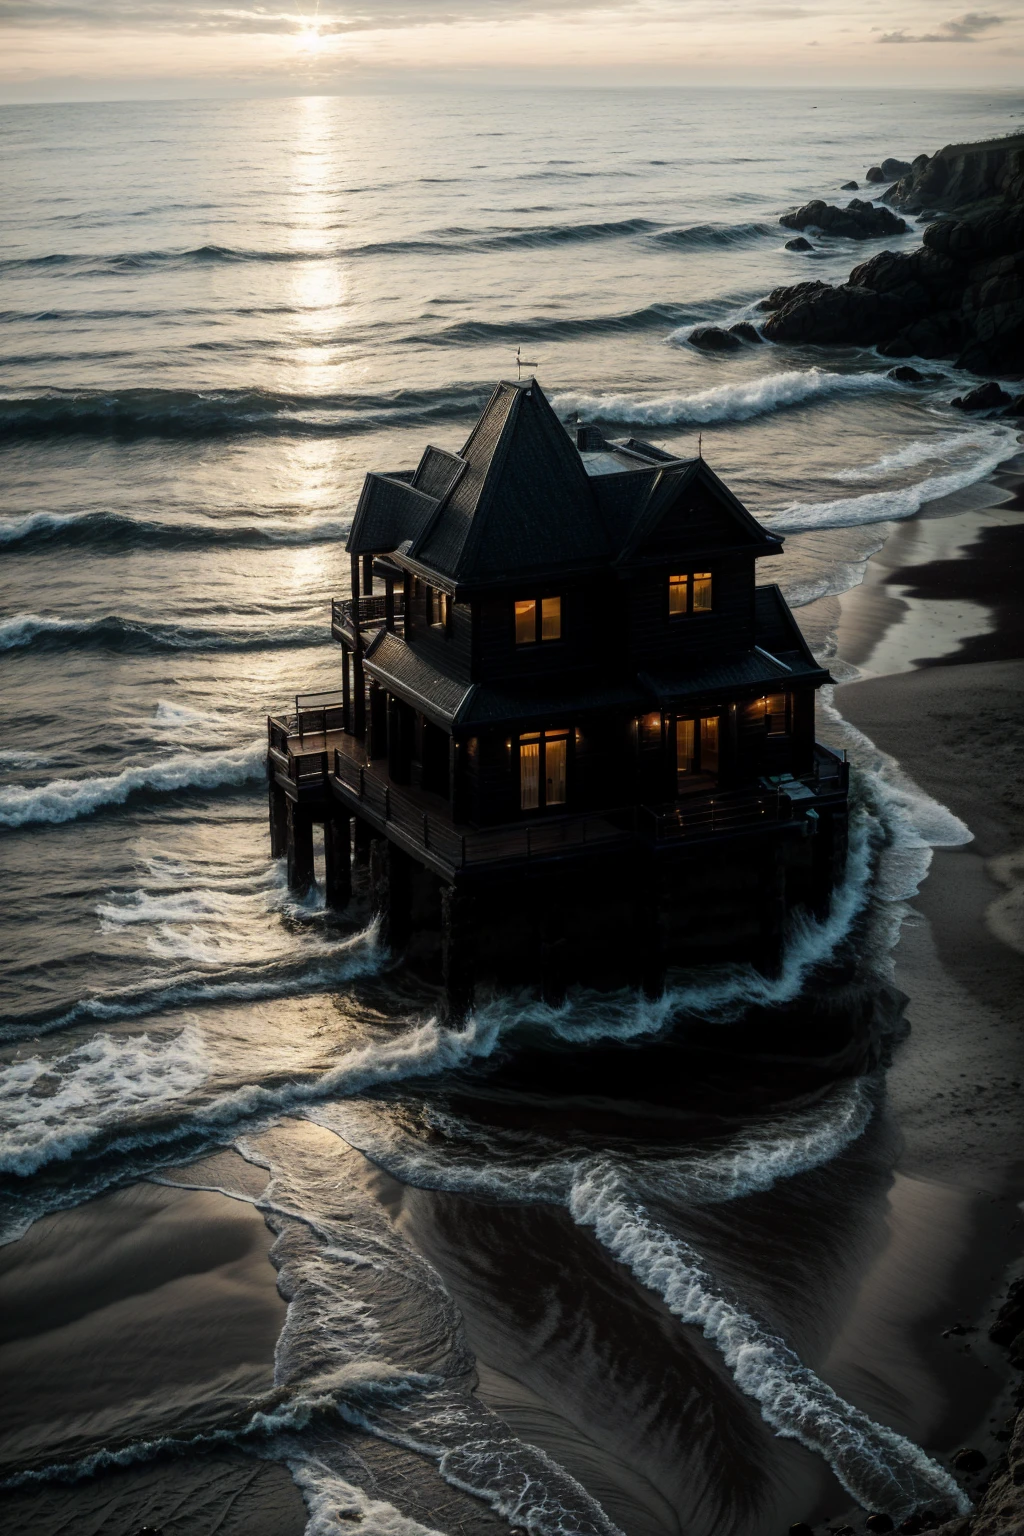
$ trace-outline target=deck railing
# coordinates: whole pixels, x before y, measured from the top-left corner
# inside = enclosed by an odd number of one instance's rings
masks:
[[[358,601],[358,627],[360,631],[379,628],[385,623],[387,615],[387,598],[383,595],[362,596]],[[338,629],[354,637],[356,630],[356,603],[354,599],[332,600],[331,609],[332,630]],[[404,593],[396,592],[393,597],[393,613],[396,620],[404,620]]]
[[[683,800],[671,806],[655,808],[641,807],[637,829],[639,835],[658,844],[722,832],[749,830],[786,819],[791,812],[791,802],[781,789],[763,789],[755,791],[726,792],[696,797],[691,801]]]

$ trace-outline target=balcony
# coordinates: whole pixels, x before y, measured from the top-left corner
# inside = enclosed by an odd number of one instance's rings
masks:
[[[351,647],[355,646],[357,630],[361,634],[372,633],[386,625],[388,617],[388,597],[381,595],[359,597],[358,602],[353,599],[333,600],[331,607],[331,630],[333,638],[345,642]],[[395,632],[402,633],[404,628],[404,593],[395,592],[392,599],[393,611],[392,615]]]

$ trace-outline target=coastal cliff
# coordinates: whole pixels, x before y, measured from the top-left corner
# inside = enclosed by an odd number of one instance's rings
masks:
[[[769,312],[762,335],[773,342],[876,346],[885,357],[954,359],[958,366],[979,374],[1018,378],[1024,371],[1024,135],[971,145],[948,146],[930,158],[922,154],[884,196],[887,203],[910,213],[945,215],[927,223],[922,247],[910,252],[882,251],[854,268],[845,283],[835,286],[815,280],[775,289],[760,305]],[[800,215],[786,214],[780,222],[792,228]]]

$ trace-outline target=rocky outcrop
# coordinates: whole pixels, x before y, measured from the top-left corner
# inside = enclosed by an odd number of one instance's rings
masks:
[[[730,331],[714,325],[699,325],[692,330],[688,339],[691,345],[701,350],[712,351],[737,350],[742,344],[740,338]]]
[[[809,252],[814,250],[814,246],[804,236],[797,236],[792,239],[785,242],[785,249],[797,252]]]
[[[792,210],[778,220],[783,226],[797,230],[816,228],[825,233],[858,240],[881,238],[906,232],[908,226],[903,219],[896,216],[887,208],[878,208],[866,201],[854,199],[843,209],[816,199],[796,210]]]
[[[912,213],[931,211],[966,211],[976,205],[995,202],[1024,203],[1024,133],[1008,137],[967,145],[949,145],[932,156],[919,155],[896,184],[885,195],[885,200],[894,206]]]
[[[930,159],[922,155],[890,194],[898,206],[913,208],[922,197],[934,204],[943,188],[946,196],[970,195],[975,205],[962,215],[941,218],[926,227],[921,249],[902,253],[882,251],[854,268],[845,284],[804,283],[774,290],[760,306],[770,312],[762,335],[774,342],[876,346],[885,357],[954,358],[958,366],[980,374],[1016,377],[1024,373],[1024,138],[945,150]],[[795,216],[783,216],[784,223],[824,204],[809,204]]]
[[[971,391],[963,397],[957,397],[950,401],[951,406],[967,412],[988,411],[1011,405],[1012,397],[995,383],[989,382]]]

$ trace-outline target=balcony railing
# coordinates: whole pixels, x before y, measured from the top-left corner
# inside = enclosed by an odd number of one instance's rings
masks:
[[[357,624],[360,632],[378,629],[384,625],[387,615],[387,598],[381,595],[359,597],[358,608],[354,599],[333,600],[331,607],[331,630],[344,634],[349,640],[354,640]],[[404,593],[396,592],[393,597],[393,611],[397,629],[401,629],[404,622]]]
[[[637,826],[638,835],[657,844],[725,832],[746,831],[788,819],[792,810],[792,803],[782,789],[716,793],[658,808],[640,807]]]

